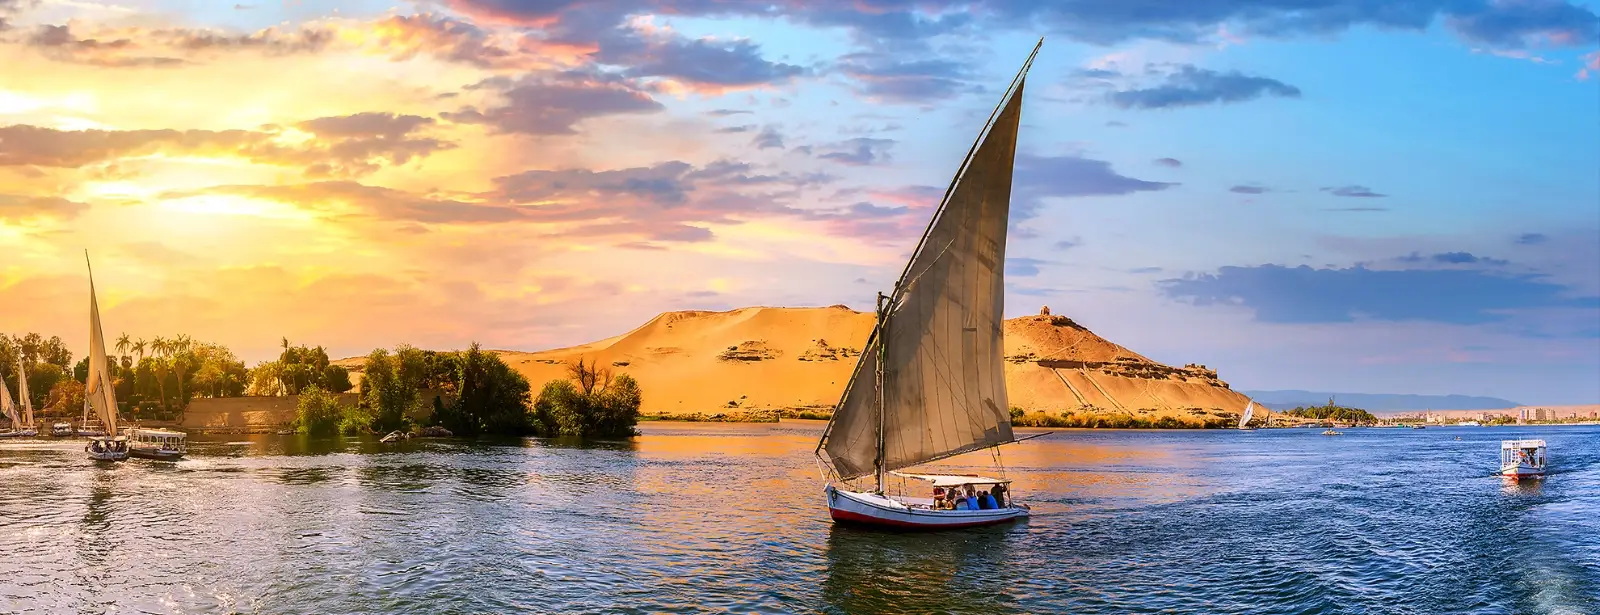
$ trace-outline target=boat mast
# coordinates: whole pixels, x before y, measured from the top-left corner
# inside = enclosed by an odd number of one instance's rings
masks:
[[[886,346],[883,342],[884,335],[877,335],[878,348],[876,366],[876,404],[878,411],[877,440],[877,455],[875,460],[876,492],[880,494],[884,493],[886,475],[885,468],[886,450],[884,389],[885,381],[885,358]],[[886,309],[886,296],[879,291],[877,298],[878,331],[885,331],[888,317]]]

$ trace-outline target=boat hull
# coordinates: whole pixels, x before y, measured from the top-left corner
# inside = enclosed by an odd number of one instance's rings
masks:
[[[1509,478],[1514,480],[1543,478],[1545,472],[1543,468],[1525,464],[1509,465],[1509,464],[1502,467],[1500,474],[1504,477]]]
[[[170,461],[174,461],[182,459],[186,453],[175,451],[168,451],[135,447],[128,451],[128,456],[133,457],[153,460]]]
[[[831,518],[835,523],[885,529],[920,531],[971,528],[1011,522],[1030,516],[1027,508],[1017,506],[986,510],[937,510],[911,507],[876,494],[842,491],[830,485],[826,490]]]

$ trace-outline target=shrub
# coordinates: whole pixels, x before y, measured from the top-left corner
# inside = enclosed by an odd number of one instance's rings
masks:
[[[297,427],[299,432],[314,435],[332,435],[340,431],[347,414],[346,409],[338,404],[337,399],[334,395],[316,386],[311,386],[300,393],[297,408]]]
[[[604,437],[623,437],[636,435],[635,427],[642,400],[642,392],[634,379],[625,374],[613,379],[609,371],[586,365],[581,361],[568,367],[571,380],[553,380],[546,383],[535,402],[533,418],[540,432],[549,435]]]

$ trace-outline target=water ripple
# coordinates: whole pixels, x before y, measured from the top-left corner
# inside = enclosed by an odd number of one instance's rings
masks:
[[[1343,438],[1321,438],[1312,430],[1233,432],[1068,431],[1005,451],[1016,493],[1034,505],[1034,518],[1010,526],[934,534],[875,533],[834,526],[827,520],[812,452],[819,424],[799,422],[774,425],[652,424],[634,441],[513,440],[489,443],[415,441],[386,446],[368,439],[313,440],[301,436],[195,437],[193,457],[177,463],[91,464],[73,441],[33,440],[0,445],[0,612],[287,613],[702,613],[1363,613],[1600,614],[1600,428],[1517,429],[1349,430]],[[1558,470],[1544,483],[1507,484],[1492,475],[1500,437],[1544,437]],[[939,464],[954,472],[992,472],[986,455],[968,455]]]

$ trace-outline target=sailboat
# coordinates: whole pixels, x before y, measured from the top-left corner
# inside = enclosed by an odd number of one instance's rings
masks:
[[[1237,428],[1240,430],[1249,431],[1253,431],[1254,428],[1249,427],[1248,424],[1252,418],[1253,414],[1254,404],[1253,400],[1247,404]]]
[[[890,295],[879,294],[875,326],[815,451],[828,479],[825,489],[830,515],[835,522],[910,529],[938,529],[992,525],[1029,516],[1029,507],[1009,500],[1009,479],[978,476],[901,473],[904,468],[1019,441],[1013,434],[1003,370],[1003,272],[1013,170],[1025,77],[1043,42],[1039,40],[971,148]],[[889,474],[931,486],[934,498],[891,496],[885,489]],[[875,489],[851,489],[849,482],[871,476],[875,478]]]
[[[127,438],[118,435],[117,425],[118,415],[112,378],[107,367],[108,362],[92,274],[92,264],[89,269],[91,298],[90,309],[90,345],[85,393],[86,406],[93,408],[103,426],[105,435],[91,437],[85,449],[91,459],[103,461],[125,461],[129,454]],[[88,265],[88,255],[86,250],[86,265]]]
[[[17,357],[18,391],[18,402],[21,407],[21,415],[22,421],[18,430],[18,435],[26,437],[36,436],[38,432],[35,422],[32,404],[20,348]]]
[[[0,438],[18,437],[22,435],[20,428],[22,424],[21,418],[18,414],[16,406],[11,397],[9,388],[0,377],[0,410],[11,422],[12,428],[0,433]]]

